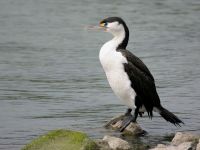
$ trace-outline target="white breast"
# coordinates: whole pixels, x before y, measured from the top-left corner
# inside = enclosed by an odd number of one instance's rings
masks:
[[[131,108],[135,107],[135,98],[136,94],[134,90],[131,87],[131,83],[127,74],[124,70],[124,68],[123,63],[127,63],[127,61],[125,57],[120,53],[122,52],[118,52],[114,49],[116,49],[115,44],[113,44],[113,40],[111,40],[103,45],[100,51],[99,55],[100,61],[106,74],[108,81],[111,87],[115,94],[119,99],[123,101],[124,104]]]

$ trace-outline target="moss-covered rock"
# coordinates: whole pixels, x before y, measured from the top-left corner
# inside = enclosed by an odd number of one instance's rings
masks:
[[[30,143],[25,146],[22,150],[92,150],[97,149],[97,147],[94,141],[93,141],[84,133],[75,131],[67,130],[59,129],[61,130],[57,130],[51,131],[46,134],[41,136],[34,140]]]

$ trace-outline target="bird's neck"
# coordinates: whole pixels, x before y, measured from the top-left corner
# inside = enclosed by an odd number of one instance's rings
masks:
[[[101,49],[102,53],[108,53],[110,51],[118,51],[118,49],[123,49],[121,48],[125,49],[126,47],[127,46],[123,47],[121,46],[123,46],[123,42],[125,38],[126,34],[125,36],[125,32],[122,32],[113,34],[114,35],[113,39],[112,39],[104,44]]]
[[[129,32],[127,27],[125,27],[125,29],[121,32],[117,32],[112,35],[114,36],[113,39],[107,42],[102,46],[101,50],[100,50],[102,54],[105,53],[109,52],[110,51],[118,51],[120,49],[126,49],[127,43],[128,45],[129,36]]]
[[[128,46],[129,36],[129,30],[125,23],[123,25],[124,27],[124,31],[121,33],[122,34],[118,36],[121,37],[121,41],[118,46],[117,49],[117,50],[120,49],[126,49],[127,44]]]
[[[115,48],[116,49],[121,48],[121,46],[124,40],[126,35],[125,36],[125,32],[118,32],[120,33],[116,33],[113,38],[110,42],[111,43],[112,43]]]

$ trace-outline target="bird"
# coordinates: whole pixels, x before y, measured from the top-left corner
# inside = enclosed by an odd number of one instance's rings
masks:
[[[122,18],[118,17],[109,17],[100,21],[98,28],[113,35],[113,38],[104,44],[101,48],[99,54],[99,59],[107,78],[109,84],[114,93],[127,107],[126,111],[124,115],[127,118],[123,120],[120,130],[122,133],[126,127],[132,122],[136,122],[138,115],[142,116],[144,112],[147,112],[149,118],[153,118],[153,112],[157,112],[167,121],[177,126],[181,126],[184,122],[171,112],[162,106],[160,100],[159,96],[157,92],[154,78],[150,71],[141,59],[126,49],[129,39],[129,30],[125,22]],[[135,112],[132,115],[132,110]]]

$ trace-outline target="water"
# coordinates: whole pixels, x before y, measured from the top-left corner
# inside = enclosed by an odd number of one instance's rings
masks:
[[[147,130],[149,134],[139,139],[150,144],[155,144],[161,141],[165,143],[165,136],[169,135],[177,131],[191,131],[196,133],[200,133],[200,120],[199,116],[200,112],[200,58],[200,2],[197,0],[168,0],[164,1],[156,0],[149,1],[131,0],[120,1],[112,0],[78,0],[74,1],[66,0],[1,0],[0,3],[0,149],[7,149],[12,150],[19,149],[36,137],[52,129],[67,128],[79,130],[87,132],[93,138],[101,138],[105,134],[119,134],[102,127],[106,121],[115,116],[124,112],[126,108],[120,102],[113,94],[106,80],[105,76],[98,59],[98,52],[103,43],[112,37],[106,33],[94,32],[88,32],[84,30],[84,26],[90,24],[96,24],[105,17],[110,16],[121,16],[126,21],[131,33],[128,49],[141,58],[146,63],[156,79],[156,83],[163,105],[176,114],[186,123],[183,127],[177,128],[165,121],[157,115],[151,120],[146,117],[137,119],[141,126]]]

